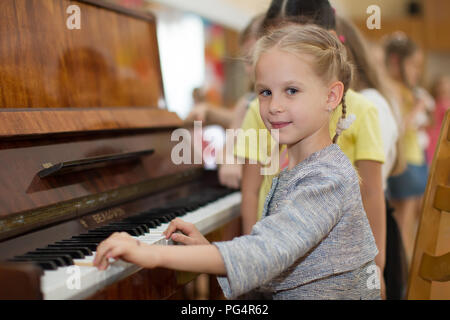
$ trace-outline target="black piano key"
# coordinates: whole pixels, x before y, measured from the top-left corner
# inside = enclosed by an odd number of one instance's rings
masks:
[[[71,249],[61,249],[43,248],[39,248],[34,251],[35,252],[56,252],[60,254],[66,254],[70,256],[74,259],[82,259],[85,257],[83,253],[81,251],[70,248]]]
[[[177,217],[181,217],[185,215],[186,213],[186,211],[184,210],[177,210],[176,212],[175,210],[175,215],[176,213]]]
[[[92,251],[95,251],[98,245],[98,243],[87,242],[77,241],[71,241],[63,240],[61,241],[56,242],[52,245],[59,246],[63,246],[69,248],[75,247],[73,248],[75,249],[78,247],[82,247],[87,248],[90,250],[92,255]]]
[[[32,256],[39,257],[48,257],[48,258],[52,257],[59,258],[63,260],[66,266],[71,265],[73,265],[73,260],[71,256],[69,255],[58,252],[45,252],[36,251],[32,252],[29,252],[19,257],[26,256],[34,257]]]
[[[40,267],[44,270],[54,270],[58,269],[58,266],[52,261],[34,261],[23,259],[12,259],[8,261],[10,261],[15,262],[13,261],[19,262],[23,261],[27,261],[31,262],[36,265]]]
[[[69,243],[76,244],[79,246],[88,246],[92,251],[96,251],[97,246],[103,241],[94,241],[88,240],[72,239],[68,239],[66,240],[62,240],[62,243]]]
[[[156,228],[157,226],[155,222],[144,218],[140,218],[140,219],[129,220],[125,220],[128,222],[129,221],[131,223],[138,223],[139,225],[143,225],[147,227],[147,229]]]
[[[106,239],[109,235],[113,233],[113,232],[102,231],[98,231],[96,232],[88,233],[84,234],[80,234],[72,237],[71,239]]]
[[[176,215],[172,213],[163,213],[165,214],[160,214],[155,216],[154,218],[163,219],[165,223],[170,222],[170,220],[174,219],[175,217],[176,219]]]
[[[48,247],[46,248],[64,249],[71,248],[75,250],[81,251],[85,256],[89,256],[92,255],[92,252],[90,248],[88,247],[83,247],[79,246],[77,247],[71,244],[50,244],[46,246]]]
[[[90,239],[67,239],[60,241],[63,243],[76,243],[86,245],[93,244],[97,245],[105,239],[101,238],[103,239],[92,238],[88,238]],[[56,242],[59,243],[61,242]]]
[[[160,226],[163,222],[159,219],[158,218],[154,218],[150,220],[153,221],[156,225],[156,227]]]
[[[18,256],[13,258],[12,261],[29,261],[36,262],[53,263],[55,266],[55,270],[57,267],[61,267],[65,266],[65,264],[63,260],[59,258],[55,257],[47,257],[31,256],[27,256],[23,255],[25,256]]]
[[[112,233],[117,232],[126,232],[133,236],[138,236],[142,235],[141,232],[134,228],[126,228],[122,229],[117,227],[109,227],[103,226],[105,227],[96,228],[96,230],[101,231],[112,231]]]
[[[176,218],[177,217],[175,213],[171,212],[169,212],[165,214],[165,218],[166,217],[171,220]]]
[[[148,222],[144,222],[146,226],[150,229],[155,228],[158,226],[156,222],[154,221],[146,221]]]
[[[174,207],[171,207],[163,208],[154,212],[150,213],[152,215],[157,215],[172,214],[177,215],[184,214],[186,211],[178,206]]]
[[[98,228],[94,229],[88,230],[88,232],[80,235],[95,235],[97,234],[102,236],[106,235],[108,236],[115,232],[114,230],[101,229]]]
[[[108,228],[114,229],[115,228],[122,230],[135,230],[141,234],[139,235],[142,235],[148,232],[148,228],[146,226],[142,226],[138,224],[125,223],[121,222],[123,223],[115,223],[109,224],[105,226],[104,230],[108,230]],[[101,227],[93,230],[102,230]]]
[[[142,224],[134,223],[134,224],[126,222],[117,222],[115,223],[108,224],[108,226],[121,227],[126,227],[135,228],[141,231],[142,233],[142,234],[150,232],[147,226]]]
[[[160,220],[158,221],[162,224],[170,222],[170,221],[167,217],[161,216],[162,217],[158,217],[157,220]]]

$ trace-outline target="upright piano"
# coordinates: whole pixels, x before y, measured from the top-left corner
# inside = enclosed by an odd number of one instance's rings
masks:
[[[172,297],[187,280],[181,273],[164,269],[146,270],[120,260],[115,262],[105,271],[99,271],[91,265],[98,243],[114,232],[123,231],[147,243],[171,245],[161,234],[172,218],[179,217],[194,224],[213,240],[220,240],[220,228],[239,216],[240,192],[221,187],[215,171],[205,171],[201,164],[176,164],[171,160],[174,147],[180,141],[172,141],[172,132],[183,126],[182,120],[163,105],[164,95],[157,41],[155,17],[151,14],[133,11],[98,0],[1,0],[0,5],[1,18],[0,23],[0,299],[160,299]]]

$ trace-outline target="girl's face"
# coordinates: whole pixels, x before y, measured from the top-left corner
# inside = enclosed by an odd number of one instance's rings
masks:
[[[279,129],[279,143],[290,145],[294,144],[312,135],[325,125],[328,131],[329,111],[329,87],[319,78],[311,67],[313,60],[308,54],[299,56],[273,48],[259,56],[255,69],[255,88],[259,98],[261,116],[268,130]]]
[[[414,87],[418,85],[422,74],[423,60],[424,58],[422,53],[420,50],[416,50],[415,53],[404,60],[404,65],[405,79],[410,86]]]

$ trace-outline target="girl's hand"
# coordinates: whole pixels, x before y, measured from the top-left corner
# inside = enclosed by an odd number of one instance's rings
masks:
[[[156,252],[148,245],[142,243],[125,232],[111,234],[113,235],[100,243],[97,248],[95,258],[93,264],[100,270],[105,270],[109,267],[109,258],[119,259],[145,267],[149,268],[153,268],[157,266]]]
[[[194,107],[188,115],[185,121],[190,123],[194,121],[199,121],[206,122],[207,120],[208,112],[209,108],[207,104],[201,103],[201,104],[194,106]]]
[[[230,188],[237,189],[239,190],[242,177],[242,165],[238,164],[224,164],[219,166],[219,180],[221,184]]]
[[[172,239],[173,241],[188,245],[200,245],[209,244],[209,241],[197,230],[193,224],[184,221],[179,218],[176,218],[171,221],[167,229],[163,233],[166,237],[166,239]],[[178,230],[184,234],[178,233],[174,233]]]

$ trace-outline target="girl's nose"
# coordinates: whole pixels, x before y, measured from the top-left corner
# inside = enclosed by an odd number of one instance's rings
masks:
[[[282,104],[276,101],[272,101],[272,102],[269,107],[269,111],[272,115],[273,114],[279,113],[284,111],[284,107],[283,109]]]

